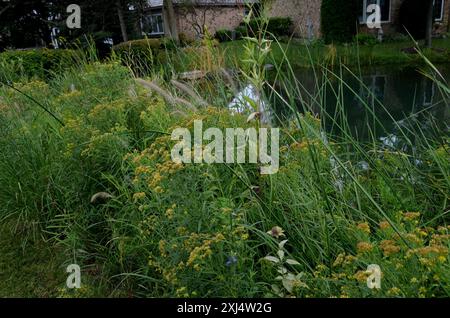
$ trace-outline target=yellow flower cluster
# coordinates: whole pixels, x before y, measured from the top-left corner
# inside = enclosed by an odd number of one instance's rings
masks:
[[[386,230],[390,228],[391,228],[391,226],[389,222],[387,221],[384,221],[380,222],[379,226],[381,230]]]
[[[399,296],[401,292],[401,290],[397,287],[393,287],[387,291],[387,294],[390,296]]]
[[[146,236],[150,236],[152,232],[155,228],[155,225],[157,221],[157,216],[153,215],[149,215],[148,217],[141,222],[140,223],[140,230],[141,234]]]
[[[406,212],[402,214],[404,215],[403,216],[405,220],[409,221],[413,221],[419,218],[421,214],[418,212]]]
[[[339,254],[333,264],[333,267],[337,267],[343,265],[350,265],[354,263],[357,259],[358,258],[352,255],[347,255],[344,253],[340,253],[342,254]]]
[[[362,231],[368,234],[370,234],[371,230],[370,232],[370,227],[368,223],[366,222],[362,223],[361,223],[357,225],[357,228]]]
[[[73,90],[62,94],[56,98],[55,102],[58,104],[63,104],[67,101],[71,101],[75,98],[82,96],[82,92],[77,90]]]
[[[410,242],[415,244],[419,244],[423,242],[422,241],[416,234],[412,233],[406,233],[404,236],[405,239]]]
[[[224,235],[218,232],[214,237],[207,239],[203,240],[202,244],[191,249],[186,265],[194,267],[195,270],[200,270],[199,263],[207,258],[212,255],[212,251],[211,246],[214,244],[224,241],[225,239]],[[191,241],[199,237],[200,235],[193,233],[190,238]],[[189,243],[184,245],[189,247]]]
[[[133,196],[134,203],[135,202],[139,201],[145,198],[146,196],[147,195],[143,192],[138,192],[140,193],[135,193]]]
[[[369,252],[373,249],[373,245],[371,243],[365,242],[359,242],[357,245],[357,249],[358,253],[364,253]]]
[[[136,167],[135,171],[135,175],[137,176],[150,174],[151,173],[151,169],[147,166],[139,166],[137,167]]]
[[[354,275],[354,279],[355,279],[359,282],[366,282],[368,277],[369,277],[370,273],[369,272],[360,270],[361,271],[359,271]]]
[[[386,256],[386,257],[397,253],[400,251],[400,247],[392,240],[384,240],[380,242],[380,247],[383,252],[384,256]]]
[[[175,204],[174,204],[170,207],[172,208],[167,209],[165,213],[166,217],[170,220],[173,219],[174,215],[174,211],[177,205]]]
[[[169,145],[167,137],[160,137],[148,148],[139,153],[132,153],[127,155],[125,159],[131,159],[132,164],[135,165],[133,184],[137,186],[141,184],[147,186],[152,192],[161,194],[165,192],[164,181],[169,179],[170,176],[181,170],[184,166],[171,160],[170,154],[167,148]]]
[[[436,245],[432,246],[428,246],[411,250],[406,254],[416,254],[425,257],[439,257],[441,256],[446,258],[447,257],[449,252],[447,247],[440,245]]]

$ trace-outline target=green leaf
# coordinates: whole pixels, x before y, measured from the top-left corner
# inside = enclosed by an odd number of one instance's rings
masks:
[[[292,259],[287,259],[286,262],[287,264],[292,265],[299,265],[301,264],[297,261]]]
[[[277,258],[272,256],[267,256],[263,258],[266,260],[274,263],[278,263],[281,261]]]

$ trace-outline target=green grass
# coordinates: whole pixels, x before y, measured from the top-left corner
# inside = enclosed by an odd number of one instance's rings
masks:
[[[56,297],[58,294],[58,290],[64,286],[66,277],[65,269],[62,265],[64,260],[61,249],[47,242],[43,241],[41,237],[31,238],[17,234],[14,230],[18,226],[16,222],[9,221],[0,223],[0,297]]]
[[[275,43],[272,48],[272,52],[271,63],[278,64],[284,60],[284,55],[286,55],[289,62],[293,67],[311,67],[311,65],[328,64],[332,63],[337,64],[341,61],[348,66],[368,66],[389,65],[394,64],[404,66],[415,64],[422,64],[423,60],[418,54],[414,55],[403,53],[402,49],[414,47],[416,45],[411,41],[377,44],[373,46],[358,46],[355,44],[331,46],[327,46],[319,43],[306,45],[295,39],[290,43]],[[425,54],[434,63],[445,63],[449,61],[450,57],[450,39],[436,39],[433,43],[434,49],[442,49],[446,50],[445,52],[425,50]],[[243,49],[244,41],[236,41],[223,43],[220,45],[226,52],[229,61],[239,61]]]

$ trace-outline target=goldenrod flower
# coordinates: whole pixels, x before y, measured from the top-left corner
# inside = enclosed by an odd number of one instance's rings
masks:
[[[145,198],[146,196],[147,195],[143,192],[138,192],[140,193],[135,193],[133,196],[133,200],[136,202]]]
[[[158,186],[154,189],[155,193],[156,193],[160,194],[164,192],[163,188],[159,186]]]
[[[381,221],[383,222],[380,222],[379,226],[381,230],[383,230],[387,229],[391,227],[390,223],[386,221]]]
[[[333,264],[333,267],[336,267],[340,265],[344,262],[345,257],[345,253],[340,253],[342,254],[339,254]]]
[[[382,250],[384,255],[387,256],[398,253],[400,251],[400,247],[396,245],[396,244],[394,241],[390,240],[384,240],[380,242],[380,247]]]
[[[409,241],[413,243],[417,243],[415,244],[421,243],[421,239],[414,234],[410,233],[408,233],[404,235],[404,238]]]
[[[362,223],[361,223],[357,225],[357,228],[361,230],[366,233],[370,234],[371,230],[370,232],[370,227],[368,223],[366,222]]]
[[[369,252],[373,249],[373,245],[371,243],[365,242],[359,242],[357,245],[357,249],[358,253],[362,253]]]
[[[174,209],[170,208],[168,209],[167,209],[165,214],[168,219],[171,220],[173,218],[174,214]]]
[[[358,271],[354,276],[355,279],[360,282],[366,282],[368,277],[370,276],[370,273],[366,271]]]
[[[420,217],[421,213],[417,212],[407,212],[403,214],[403,215],[405,219],[406,220],[411,221],[416,219]]]
[[[399,288],[395,287],[392,288],[387,291],[388,296],[389,295],[392,296],[396,296],[400,295],[401,291]]]

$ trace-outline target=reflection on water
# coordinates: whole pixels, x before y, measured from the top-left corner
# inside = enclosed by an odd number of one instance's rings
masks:
[[[420,125],[424,130],[434,127],[434,122],[447,131],[450,115],[448,101],[444,99],[437,85],[431,80],[414,69],[398,69],[381,68],[363,71],[361,75],[343,74],[343,83],[331,75],[316,76],[310,69],[298,70],[296,77],[301,88],[301,95],[295,97],[296,105],[299,110],[307,109],[319,114],[323,120],[327,131],[334,135],[338,135],[342,132],[340,127],[344,126],[356,137],[361,140],[369,140],[373,137],[385,142],[387,146],[395,140],[399,126],[409,125],[413,122]],[[272,94],[270,105],[274,105],[274,110],[278,120],[286,120],[293,115],[281,98]],[[449,79],[450,71],[450,66],[440,67],[441,72],[445,79]],[[292,94],[286,93],[289,88],[284,87],[285,92],[282,98],[292,100]]]
[[[270,122],[272,116],[270,108],[267,101],[261,98],[257,88],[253,85],[249,84],[240,91],[234,98],[228,106],[230,110],[238,113],[251,112],[261,112],[261,121],[265,123]]]

